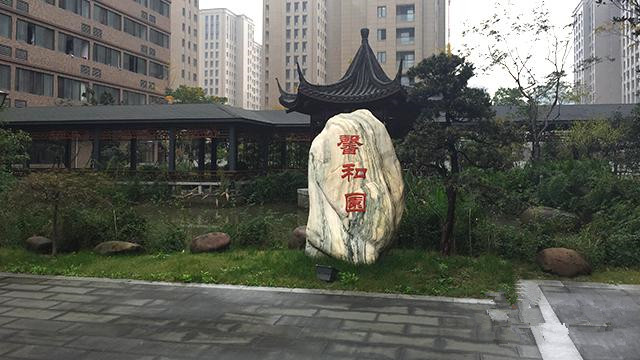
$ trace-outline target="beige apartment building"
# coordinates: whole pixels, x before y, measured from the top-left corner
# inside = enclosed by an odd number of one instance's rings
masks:
[[[244,15],[237,15],[227,9],[221,8],[214,9],[204,9],[200,11],[199,29],[201,50],[199,54],[200,72],[200,85],[207,95],[222,97],[227,97],[229,105],[251,110],[260,110],[262,106],[262,46],[255,41],[255,26],[253,20]]]
[[[446,50],[448,0],[264,0],[264,41],[265,103],[267,108],[280,108],[276,78],[287,92],[295,92],[298,82],[295,63],[299,62],[307,80],[313,83],[322,84],[337,82],[346,71],[361,42],[360,28],[370,28],[369,43],[387,74],[393,78],[397,71],[400,61],[404,59],[404,71],[423,59]],[[411,80],[403,76],[403,83],[408,85]]]
[[[171,59],[169,87],[175,89],[182,85],[192,87],[199,87],[198,70],[199,63],[198,58],[199,45],[198,40],[198,19],[199,9],[198,0],[171,0]]]
[[[331,50],[328,54],[328,83],[337,81],[347,69],[350,61],[361,44],[360,28],[370,28],[369,42],[385,72],[391,77],[396,74],[400,61],[404,59],[403,66],[405,71],[423,59],[446,50],[447,36],[447,0],[328,0],[330,13],[328,46]],[[408,85],[409,79],[404,77],[403,82]]]
[[[171,2],[162,0],[0,0],[0,89],[9,91],[10,105],[15,107],[56,105],[64,102],[78,103],[86,101],[87,89],[92,88],[97,99],[105,98],[104,94],[110,94],[115,102],[126,104],[143,104],[161,101],[169,79],[171,19],[170,14]]]
[[[311,83],[325,84],[327,77],[327,31],[332,25],[328,24],[327,0],[264,0],[264,32],[263,36],[264,68],[264,103],[266,109],[282,109],[278,101],[280,95],[276,79],[278,79],[283,89],[289,92],[295,92],[299,84],[298,74],[296,68],[298,62],[305,77]]]

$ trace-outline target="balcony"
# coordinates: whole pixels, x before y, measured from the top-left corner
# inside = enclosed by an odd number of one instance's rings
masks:
[[[415,29],[413,28],[398,28],[396,31],[396,41],[397,45],[411,45],[415,43]]]
[[[396,21],[399,22],[411,22],[415,21],[415,5],[411,4],[412,5],[398,5],[396,8]]]

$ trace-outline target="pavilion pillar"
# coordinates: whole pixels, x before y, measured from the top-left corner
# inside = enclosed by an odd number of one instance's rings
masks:
[[[198,140],[198,170],[200,173],[204,173],[206,164],[205,165],[206,142],[206,138],[201,138],[199,139]]]
[[[210,169],[212,172],[216,172],[218,168],[217,164],[217,160],[218,140],[215,138],[211,138],[211,142],[210,146],[211,146],[210,150],[211,154],[211,160]]]
[[[67,139],[66,141],[65,139],[64,150],[64,165],[67,170],[70,170],[72,165],[72,141],[71,139]]]
[[[138,143],[136,138],[132,138],[131,140],[130,138],[130,147],[129,145],[130,153],[130,169],[133,173],[137,170],[138,158]]]
[[[168,170],[171,174],[172,173],[176,171],[176,129],[174,128],[170,128],[168,132],[169,140],[168,166]]]
[[[283,170],[289,169],[288,168],[288,146],[286,138],[284,139],[281,145],[280,162],[280,164]]]
[[[91,157],[94,170],[99,170],[101,169],[100,162],[100,146],[101,148],[100,139],[100,129],[95,129],[93,135],[93,140],[92,153]]]
[[[238,150],[238,146],[237,131],[235,126],[231,126],[229,129],[229,135],[228,139],[229,143],[228,162],[230,171],[237,171]]]

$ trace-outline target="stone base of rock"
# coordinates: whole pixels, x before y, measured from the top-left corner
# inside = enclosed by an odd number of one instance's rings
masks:
[[[308,209],[309,207],[309,195],[308,188],[302,188],[297,190],[297,200],[298,206],[299,208]]]
[[[316,248],[312,246],[309,242],[306,242],[304,250],[306,255],[313,258],[320,258],[328,256]]]
[[[291,249],[301,250],[305,248],[306,242],[306,226],[301,226],[296,228],[292,233],[291,237],[288,243],[288,248]]]
[[[109,255],[132,254],[142,252],[143,248],[138,244],[133,243],[129,242],[117,241],[109,241],[98,244],[94,249],[94,251],[102,255]]]
[[[536,261],[544,271],[565,277],[572,277],[580,275],[587,275],[591,273],[592,269],[588,262],[584,258],[584,257],[574,250],[563,248],[549,248],[541,251],[536,257]]]
[[[28,238],[25,242],[27,249],[34,252],[45,254],[51,253],[53,244],[52,240],[45,237],[39,236],[35,236]]]
[[[230,236],[227,234],[219,232],[215,232],[198,236],[192,240],[190,245],[190,249],[192,253],[200,253],[215,252],[224,250],[229,247],[231,240]]]

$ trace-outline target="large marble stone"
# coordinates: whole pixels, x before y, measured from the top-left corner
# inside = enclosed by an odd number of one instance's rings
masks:
[[[313,141],[309,156],[309,217],[307,225],[307,236],[306,253],[311,256],[317,256],[323,254],[355,263],[372,263],[377,260],[381,252],[390,245],[402,216],[404,209],[404,186],[400,165],[391,139],[384,125],[367,110],[359,110],[349,114],[340,114],[330,119],[323,130]],[[346,171],[347,164],[354,164],[351,178]],[[348,194],[364,194],[366,201],[362,201],[362,195],[349,196],[350,200],[346,198]],[[345,147],[345,142],[351,143],[355,148]],[[348,204],[351,200],[353,206],[348,210]],[[357,169],[366,169],[366,174]]]

